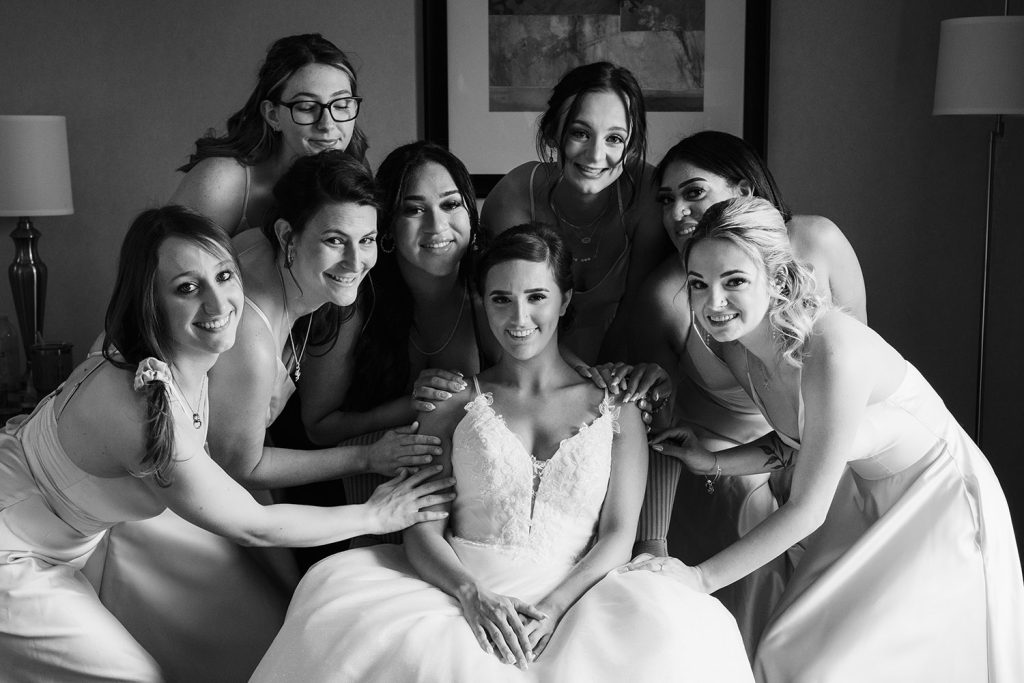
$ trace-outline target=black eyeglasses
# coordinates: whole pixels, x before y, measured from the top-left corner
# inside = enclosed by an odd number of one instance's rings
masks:
[[[358,115],[360,104],[363,98],[350,96],[336,99],[324,104],[310,100],[298,100],[290,102],[277,102],[282,106],[287,107],[290,111],[293,122],[299,125],[312,125],[320,120],[325,109],[329,112],[332,119],[337,123],[345,122],[355,119]]]

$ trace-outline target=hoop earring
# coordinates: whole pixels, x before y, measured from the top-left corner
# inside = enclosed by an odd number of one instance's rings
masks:
[[[395,250],[396,246],[394,238],[392,234],[389,232],[380,236],[379,244],[381,251],[387,254],[392,254]]]

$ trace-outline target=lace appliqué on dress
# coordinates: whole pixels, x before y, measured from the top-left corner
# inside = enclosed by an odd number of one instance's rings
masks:
[[[488,393],[479,395],[466,406],[468,425],[473,443],[466,444],[474,457],[470,468],[480,487],[480,496],[490,510],[499,530],[495,537],[465,540],[504,547],[517,555],[530,555],[547,558],[567,556],[574,562],[587,546],[579,546],[578,534],[573,531],[581,519],[597,519],[607,488],[610,471],[613,434],[618,433],[618,409],[607,397],[600,405],[600,415],[588,424],[581,425],[577,433],[562,440],[553,456],[545,461],[537,461],[492,407],[493,397]],[[538,480],[535,492],[535,474],[539,471]]]

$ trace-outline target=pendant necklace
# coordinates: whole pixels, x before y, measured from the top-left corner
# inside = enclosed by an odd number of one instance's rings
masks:
[[[313,319],[313,315],[309,314],[307,328],[301,352],[297,351],[292,332],[292,322],[288,306],[287,297],[287,292],[281,271],[275,267],[278,273],[281,282],[285,315],[286,320],[288,327],[288,337],[293,354],[294,364],[294,368],[290,374],[294,382],[297,383],[301,376],[301,361],[308,343]]]
[[[195,410],[185,396],[174,377],[173,372],[171,372],[171,386],[177,399],[183,410],[187,409],[191,414],[193,426],[197,430],[201,428],[203,424],[201,415],[204,408],[204,402],[208,395],[207,388],[207,375],[204,374],[200,390],[199,399]]]
[[[570,249],[574,263],[586,263],[595,259],[598,255],[602,234],[598,234],[602,221],[608,212],[610,201],[606,198],[604,206],[595,218],[585,225],[580,226],[571,221],[557,208],[553,196],[549,196],[549,206],[559,225],[564,225],[569,228],[568,233],[583,246],[589,247],[593,241],[592,253],[588,256],[577,256],[579,249]]]
[[[436,355],[445,349],[450,343],[454,337],[457,331],[461,321],[468,297],[468,290],[465,284],[463,286],[463,296],[461,300],[460,308],[454,324],[450,332],[444,342],[436,350],[430,351],[425,350],[416,343],[414,335],[410,334],[409,340],[414,349],[421,354],[428,357]],[[413,327],[415,332],[420,332],[418,327],[414,322]]]

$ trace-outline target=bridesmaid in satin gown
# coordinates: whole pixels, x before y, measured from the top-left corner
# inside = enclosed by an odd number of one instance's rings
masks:
[[[275,185],[276,219],[261,230],[247,230],[232,238],[246,295],[235,346],[221,356],[210,373],[210,452],[217,463],[265,503],[272,501],[268,489],[372,471],[393,476],[399,467],[425,465],[440,449],[437,440],[415,434],[408,427],[391,430],[373,444],[304,450],[282,448],[266,442],[265,433],[301,380],[307,344],[319,336],[310,313],[329,304],[338,312],[357,302],[360,287],[376,258],[376,186],[366,166],[343,151],[332,150],[299,158]],[[98,577],[100,598],[162,665],[169,677],[185,681],[245,681],[282,624],[299,572],[290,549],[247,549],[203,530],[169,511],[155,518],[118,525],[109,532],[106,553],[96,553],[89,569]],[[342,326],[341,322],[319,333],[328,338]],[[244,617],[235,609],[239,603],[250,606]],[[308,322],[293,330],[297,318]]]
[[[709,453],[688,429],[671,429],[656,436],[654,448],[683,460],[690,470],[712,478],[789,467],[792,471],[791,495],[775,512],[734,544],[693,568],[671,558],[638,558],[630,567],[673,573],[700,590],[713,591],[750,573],[807,536],[805,552],[759,642],[754,662],[755,675],[764,683],[874,681],[1010,682],[1024,680],[1024,582],[1006,500],[989,464],[918,371],[876,333],[817,295],[811,270],[794,260],[783,218],[771,204],[760,198],[737,198],[714,205],[705,214],[683,252],[692,310],[724,351],[724,359],[775,430],[776,442]]]
[[[560,354],[557,336],[572,293],[569,254],[552,230],[520,225],[502,233],[481,259],[477,279],[489,328],[505,351],[497,365],[470,379],[470,386],[422,417],[424,431],[441,435],[447,447],[443,461],[458,483],[450,524],[421,524],[405,533],[405,544],[352,550],[327,558],[308,572],[296,592],[285,625],[254,675],[253,681],[355,681],[615,683],[626,680],[743,682],[753,680],[734,619],[718,601],[669,578],[643,572],[621,573],[614,570],[629,558],[642,496],[647,456],[639,409],[617,401],[577,375]]]
[[[658,202],[662,209],[662,224],[677,251],[681,252],[704,212],[715,203],[737,196],[757,196],[771,201],[784,218],[795,258],[814,267],[819,293],[866,324],[865,286],[857,256],[840,229],[824,216],[791,214],[770,170],[755,149],[742,139],[725,132],[708,130],[689,135],[670,148],[654,171]],[[660,428],[682,425],[692,427],[707,449],[716,451],[751,442],[773,431],[758,408],[721,359],[717,343],[694,315],[685,294],[686,274],[679,257],[668,258],[644,282],[644,295],[632,313],[631,360],[656,363],[672,371],[673,393],[658,421]],[[668,538],[672,539],[673,553],[689,564],[701,562],[737,540],[774,511],[785,496],[785,477],[762,474],[720,477],[709,496],[704,478],[686,473],[680,461],[652,451],[635,552],[669,555]],[[736,617],[751,656],[764,626],[802,551],[796,547],[772,562],[715,594]],[[636,367],[628,367],[632,379],[637,373]]]
[[[419,508],[450,499],[450,494],[430,495],[433,484],[413,488],[428,472],[392,482],[369,506],[311,507],[260,504],[211,460],[205,445],[208,425],[207,372],[235,340],[244,299],[237,267],[227,235],[206,218],[179,206],[144,211],[129,230],[121,251],[115,288],[107,313],[102,353],[91,354],[59,389],[43,399],[32,415],[12,419],[0,435],[0,678],[6,681],[160,681],[167,672],[101,603],[80,570],[111,526],[124,521],[150,518],[169,508],[202,529],[250,546],[319,544],[373,530],[392,530],[439,516]],[[231,606],[241,617],[258,608],[244,603]]]

